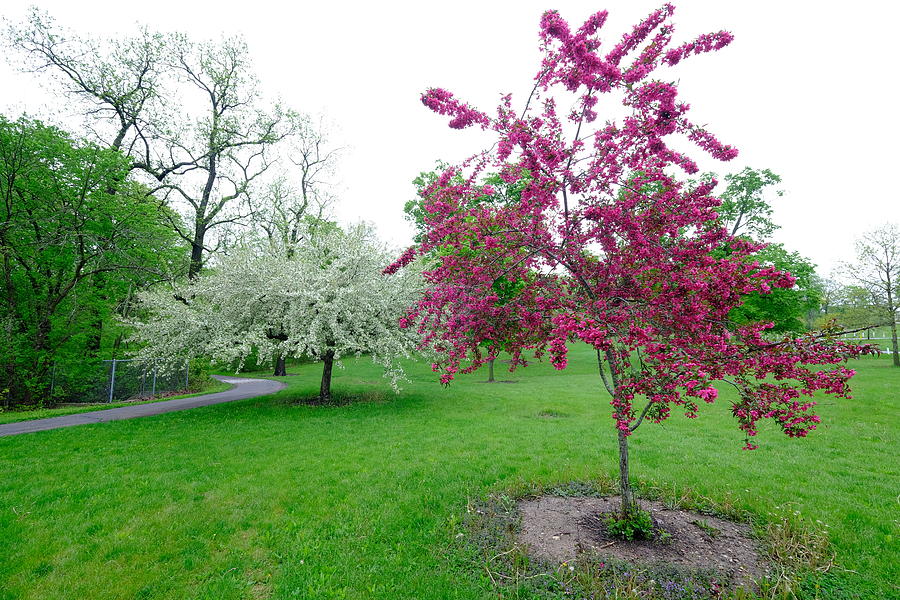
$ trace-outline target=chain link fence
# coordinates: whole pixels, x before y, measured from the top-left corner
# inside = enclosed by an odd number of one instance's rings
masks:
[[[54,365],[51,372],[50,396],[55,402],[78,403],[108,403],[132,400],[146,399],[169,393],[189,390],[191,381],[189,360],[176,368],[142,362],[131,359],[111,359],[113,360],[74,362]]]

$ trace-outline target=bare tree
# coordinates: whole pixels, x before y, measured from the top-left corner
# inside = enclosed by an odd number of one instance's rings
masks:
[[[893,365],[900,368],[900,348],[898,344],[897,326],[898,298],[900,294],[900,229],[894,224],[888,224],[869,232],[856,242],[856,261],[845,266],[846,274],[867,291],[871,297],[872,306],[877,312],[882,322],[890,327],[892,340]]]
[[[147,149],[157,146],[160,150],[151,162],[137,165],[159,182],[155,189],[170,199],[173,195],[186,203],[192,216],[192,229],[184,230],[173,223],[177,231],[191,246],[189,277],[195,277],[202,269],[205,253],[213,252],[217,248],[207,246],[209,232],[215,228],[246,221],[250,216],[249,195],[251,184],[270,168],[270,147],[295,133],[300,116],[276,103],[269,107],[260,107],[256,99],[258,83],[252,72],[246,45],[241,38],[228,38],[218,43],[194,43],[181,34],[170,37],[171,66],[178,75],[178,80],[200,92],[204,108],[177,128],[155,131],[155,139],[146,140]]]
[[[293,165],[270,181],[263,193],[256,195],[253,201],[254,222],[263,233],[274,251],[283,252],[288,258],[293,255],[297,245],[316,232],[324,224],[328,210],[335,200],[334,184],[332,178],[338,156],[342,148],[332,147],[329,143],[326,129],[321,119],[316,126],[308,119],[303,119],[291,141],[285,148],[286,161]]]

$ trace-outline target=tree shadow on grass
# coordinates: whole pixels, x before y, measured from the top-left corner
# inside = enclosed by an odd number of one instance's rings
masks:
[[[326,407],[345,406],[363,403],[386,403],[393,395],[383,391],[375,390],[368,390],[364,391],[356,390],[352,390],[338,391],[336,390],[331,392],[331,398],[327,401],[322,401],[318,394],[307,394],[295,395],[282,399],[280,403],[284,405],[297,406]]]

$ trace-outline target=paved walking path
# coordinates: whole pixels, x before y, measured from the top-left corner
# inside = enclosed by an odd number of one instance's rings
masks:
[[[266,379],[252,379],[236,377],[214,376],[218,380],[235,385],[232,389],[222,392],[151,403],[142,403],[117,408],[4,424],[0,424],[0,437],[92,423],[97,423],[148,416],[255,397],[273,393],[285,388],[285,383]]]

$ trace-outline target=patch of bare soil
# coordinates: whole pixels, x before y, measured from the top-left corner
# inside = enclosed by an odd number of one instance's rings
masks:
[[[522,525],[517,541],[526,545],[535,557],[559,563],[573,561],[581,552],[595,552],[600,560],[604,557],[643,565],[664,564],[692,570],[716,571],[733,584],[742,585],[765,576],[766,567],[747,526],[711,516],[678,509],[668,509],[661,502],[641,501],[642,508],[650,511],[658,526],[672,536],[665,541],[625,541],[613,538],[607,534],[601,513],[615,511],[619,506],[619,498],[544,496],[519,502]]]

